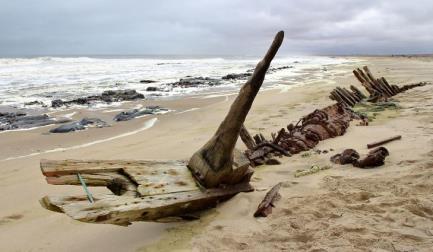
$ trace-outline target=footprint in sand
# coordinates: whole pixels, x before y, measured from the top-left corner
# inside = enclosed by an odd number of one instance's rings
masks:
[[[25,216],[21,214],[11,214],[13,215],[6,216],[0,219],[0,225],[7,224],[7,223],[21,219]]]

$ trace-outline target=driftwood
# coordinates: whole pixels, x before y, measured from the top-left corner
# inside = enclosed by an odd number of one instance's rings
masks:
[[[369,144],[367,144],[367,148],[373,148],[387,143],[397,140],[399,140],[403,137],[400,135],[396,135],[398,136],[391,137],[384,140],[383,140]]]
[[[274,206],[274,202],[278,201],[281,197],[280,193],[279,195],[279,190],[281,186],[281,183],[276,184],[269,192],[268,191],[264,198],[259,205],[255,213],[254,212],[254,217],[266,217],[270,214],[272,213],[272,209]]]
[[[215,187],[221,184],[236,184],[243,180],[245,175],[248,171],[249,163],[243,153],[235,150],[235,145],[239,135],[242,126],[256,96],[264,80],[266,73],[284,38],[284,34],[281,30],[276,36],[271,46],[262,61],[259,62],[250,78],[241,89],[239,94],[233,103],[226,117],[221,124],[213,137],[199,150],[193,155],[189,161],[188,166],[201,184],[208,188]],[[238,152],[240,159],[235,159],[233,152]]]
[[[144,161],[122,160],[99,160],[87,161],[71,160],[55,161],[41,160],[41,169],[49,184],[62,185],[83,185],[86,190],[87,196],[46,196],[40,200],[42,206],[50,210],[64,213],[76,220],[94,223],[105,223],[121,225],[127,225],[134,221],[166,221],[193,212],[213,207],[219,202],[227,199],[240,192],[245,192],[253,190],[249,182],[252,172],[249,161],[243,153],[234,149],[244,121],[255,97],[261,86],[268,68],[283,40],[283,32],[279,32],[263,60],[257,66],[251,77],[241,89],[239,94],[232,105],[226,117],[211,140],[192,156],[188,163],[184,161]],[[108,188],[113,194],[92,194],[87,190],[87,186],[103,186]],[[94,201],[89,203],[88,198]]]

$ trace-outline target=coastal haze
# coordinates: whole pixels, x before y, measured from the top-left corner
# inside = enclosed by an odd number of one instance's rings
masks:
[[[60,1],[0,0],[0,251],[282,251],[431,251],[433,240],[433,103],[433,18],[433,1],[360,1],[356,0],[294,1],[275,0],[267,1],[226,0],[218,1],[131,1]],[[366,126],[352,120],[343,135],[321,141],[312,150],[277,159],[282,164],[256,166],[250,182],[256,191],[239,194],[213,208],[199,213],[197,220],[172,223],[136,222],[127,227],[79,222],[66,215],[45,210],[38,201],[45,196],[85,195],[81,186],[57,186],[48,184],[40,169],[40,160],[187,160],[212,137],[244,84],[280,29],[284,31],[284,41],[269,69],[244,124],[251,134],[260,134],[272,140],[271,133],[300,123],[300,119],[312,112],[336,104],[329,96],[334,89],[356,87],[365,95],[369,93],[353,74],[353,70],[367,65],[375,77],[385,77],[390,85],[422,84],[374,105],[380,107]],[[390,154],[381,167],[366,169],[331,163],[330,157],[348,148],[356,149],[362,157],[368,154],[367,144],[399,134],[401,139],[385,145]],[[269,189],[279,182],[281,197],[267,218],[253,218],[255,211]],[[105,187],[88,187],[93,196],[110,193]],[[327,168],[299,178],[298,173],[313,167]],[[246,145],[239,140],[235,147],[245,152]],[[367,107],[373,104],[364,100],[358,105]]]

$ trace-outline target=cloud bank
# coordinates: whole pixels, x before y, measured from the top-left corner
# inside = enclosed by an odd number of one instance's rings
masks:
[[[433,53],[433,2],[429,0],[402,1],[366,0],[305,0],[301,1],[289,0],[221,0],[217,1],[203,0],[185,0],[181,1],[169,0],[150,1],[132,0],[79,0],[69,1],[47,0],[36,1],[32,0],[0,0],[0,55],[60,55],[137,54],[224,55],[261,55],[277,31],[285,30],[285,42],[281,50],[284,54],[389,54],[412,53]]]

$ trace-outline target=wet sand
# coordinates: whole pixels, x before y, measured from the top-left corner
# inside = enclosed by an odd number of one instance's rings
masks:
[[[93,129],[66,134],[46,134],[51,126],[29,131],[0,133],[0,186],[1,190],[0,227],[0,251],[76,251],[85,249],[95,251],[165,251],[169,250],[222,251],[245,250],[249,251],[290,250],[322,251],[409,250],[428,251],[433,243],[433,119],[433,89],[430,85],[410,90],[395,97],[401,107],[396,111],[380,112],[376,119],[368,128],[352,125],[344,136],[321,142],[316,148],[322,150],[335,149],[329,153],[304,157],[297,155],[281,159],[282,164],[277,166],[263,166],[256,169],[252,182],[257,191],[250,193],[241,193],[215,209],[203,212],[201,220],[184,223],[165,224],[153,223],[135,223],[128,227],[80,223],[60,214],[44,210],[37,201],[45,195],[83,193],[80,187],[47,185],[39,169],[39,159],[186,159],[210,138],[225,115],[234,97],[230,94],[205,99],[199,96],[163,101],[143,101],[143,105],[159,105],[176,111],[161,115],[154,115],[116,124],[109,128]],[[329,67],[324,79],[311,78],[299,80],[300,84],[286,91],[272,90],[259,93],[245,123],[251,133],[262,133],[266,136],[316,109],[333,103],[327,96],[334,86],[358,85],[351,72],[353,68],[368,65],[375,75],[386,77],[389,82],[399,84],[433,80],[433,59],[428,57],[418,58],[361,58],[361,62]],[[401,140],[386,145],[390,152],[385,165],[376,169],[363,170],[349,166],[332,165],[329,160],[330,156],[346,148],[356,148],[362,155],[367,152],[365,144],[396,134],[404,136]],[[283,182],[282,197],[268,218],[254,219],[252,215],[266,191],[277,182]],[[307,168],[314,164],[320,166],[331,165],[331,169],[299,178],[294,177],[295,170]],[[72,117],[79,119],[90,112],[78,110]],[[110,118],[117,112],[109,112],[106,118]],[[239,140],[238,148],[246,149]]]

